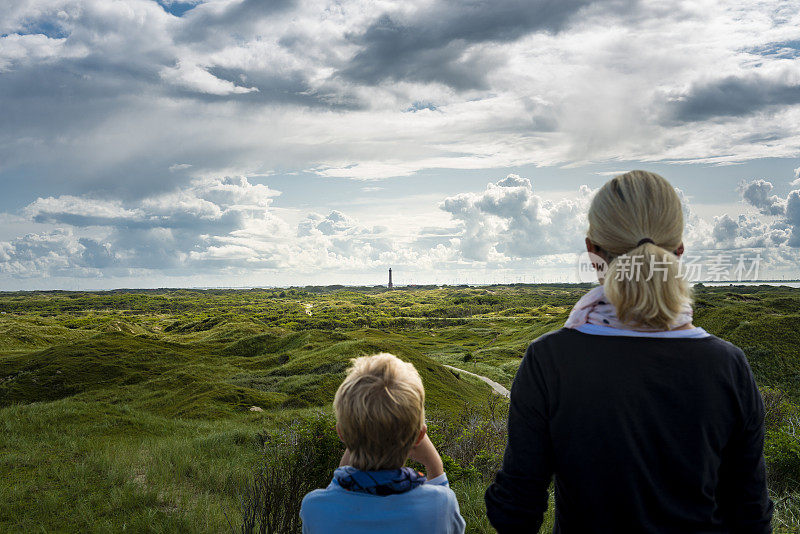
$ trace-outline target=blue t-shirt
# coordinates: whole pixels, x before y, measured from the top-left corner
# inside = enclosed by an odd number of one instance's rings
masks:
[[[465,529],[465,522],[461,515],[455,494],[449,487],[446,475],[442,475],[403,493],[381,496],[347,490],[341,487],[335,477],[327,488],[312,491],[304,497],[300,512],[304,534],[359,534],[364,533],[407,534],[411,532],[422,532],[434,534],[462,534]]]

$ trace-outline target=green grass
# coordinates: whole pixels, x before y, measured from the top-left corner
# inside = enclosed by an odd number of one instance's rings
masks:
[[[587,287],[563,285],[403,289],[390,292],[380,288],[295,288],[286,290],[212,291],[184,290],[0,293],[0,532],[221,532],[239,524],[238,496],[263,458],[263,433],[282,431],[293,421],[308,419],[321,410],[330,415],[330,404],[351,357],[389,351],[416,365],[426,386],[426,410],[431,419],[457,418],[467,409],[485,413],[488,385],[442,367],[444,363],[487,376],[509,387],[527,345],[538,336],[563,324],[570,308]],[[704,288],[697,291],[696,324],[744,348],[760,385],[778,390],[783,407],[800,404],[800,290],[763,286],[751,288]],[[786,407],[770,432],[770,451],[783,468],[780,491],[775,488],[776,532],[800,531],[799,487],[794,483],[794,434],[787,434],[792,411]],[[467,475],[453,484],[470,532],[490,532],[482,502],[487,479]],[[466,474],[477,467],[474,455],[459,459]],[[503,446],[495,440],[483,451],[496,460]],[[551,505],[543,532],[553,523]]]

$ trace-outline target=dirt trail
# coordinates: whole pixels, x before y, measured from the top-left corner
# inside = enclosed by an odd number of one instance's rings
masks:
[[[443,366],[454,371],[458,371],[477,378],[483,381],[488,384],[492,388],[494,392],[500,395],[510,398],[510,391],[502,385],[492,380],[487,377],[480,375],[455,367],[448,365],[443,364]]]

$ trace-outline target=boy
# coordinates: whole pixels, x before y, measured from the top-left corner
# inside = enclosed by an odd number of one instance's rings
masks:
[[[419,374],[411,363],[407,363],[390,354],[383,353],[374,356],[357,358],[335,395],[334,406],[337,420],[336,429],[346,448],[339,468],[335,470],[333,480],[327,488],[313,491],[304,497],[300,511],[304,534],[319,534],[399,533],[420,532],[435,534],[462,534],[465,528],[455,495],[449,488],[441,459],[426,433],[427,429],[424,420],[424,390]],[[428,479],[404,465],[408,457],[425,465]]]

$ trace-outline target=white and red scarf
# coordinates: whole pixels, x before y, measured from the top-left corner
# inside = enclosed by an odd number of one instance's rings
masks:
[[[601,285],[589,291],[579,299],[572,309],[564,327],[574,329],[584,324],[590,324],[626,330],[657,331],[660,329],[637,326],[635,327],[629,324],[621,322],[617,317],[615,307],[605,298],[604,289]],[[693,309],[687,304],[670,327],[670,331],[692,322]]]

